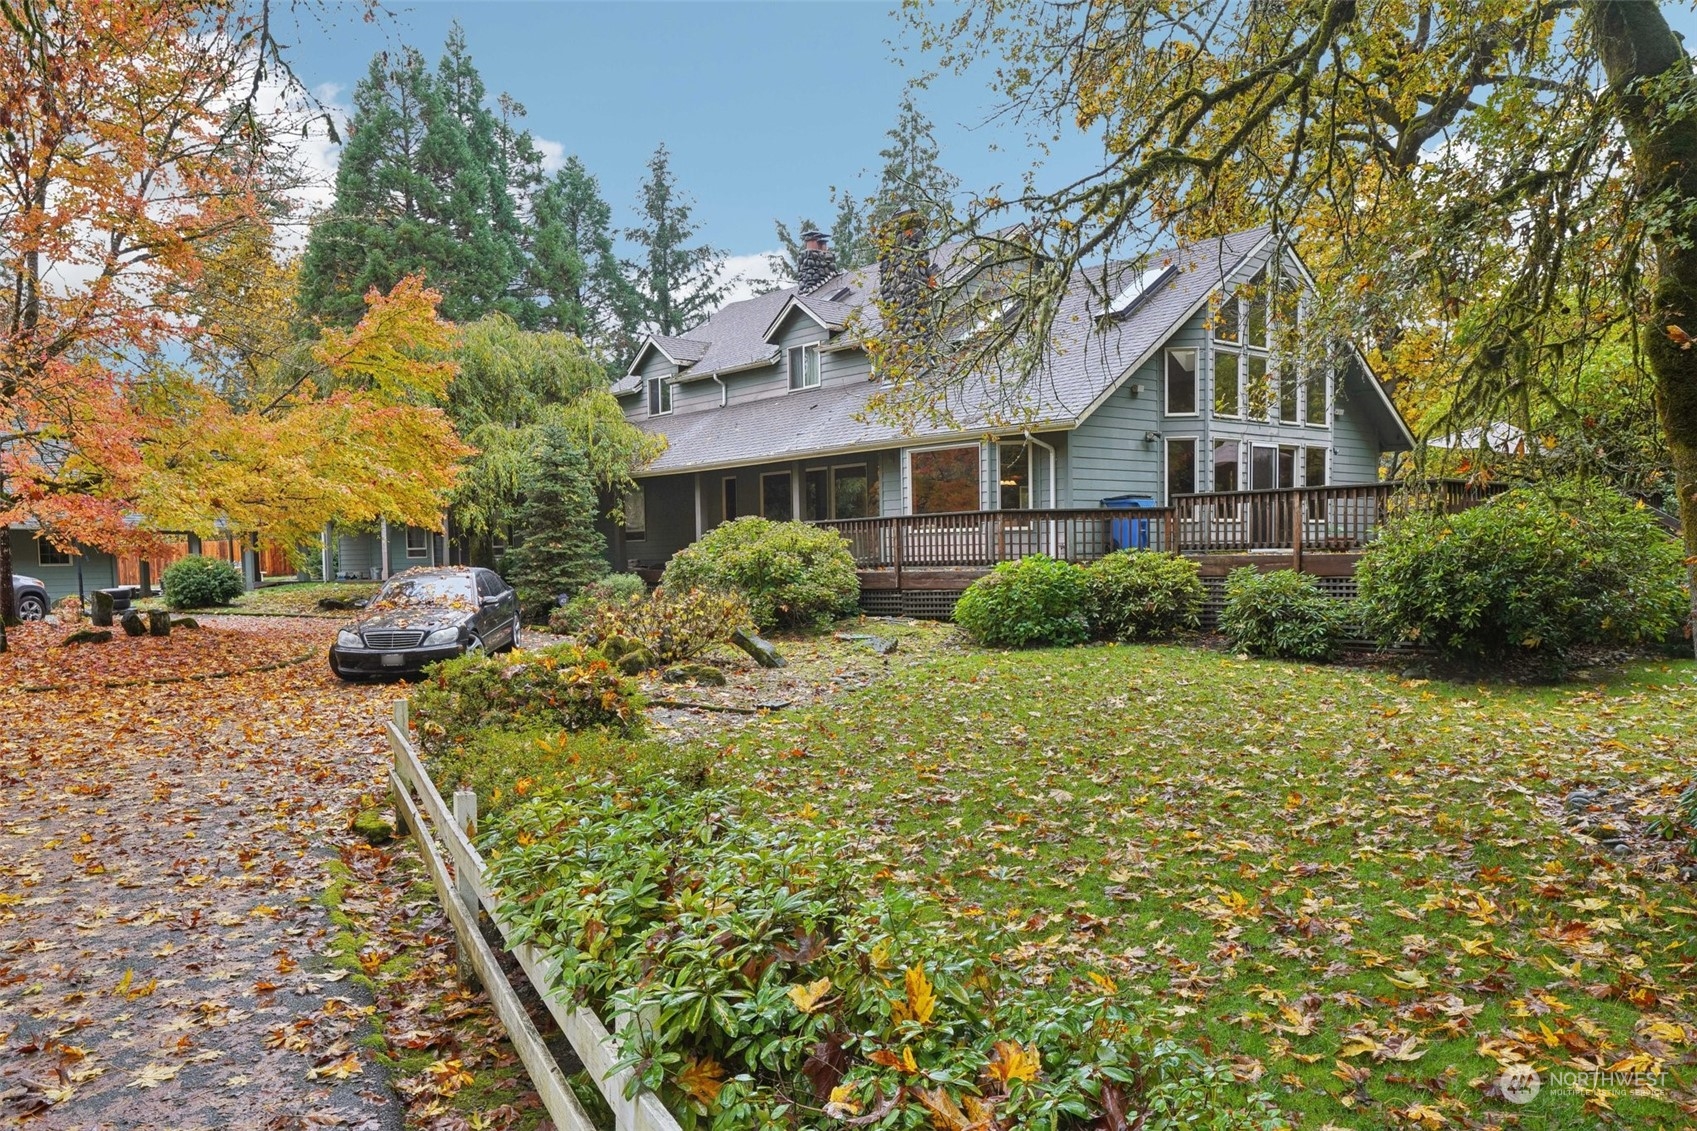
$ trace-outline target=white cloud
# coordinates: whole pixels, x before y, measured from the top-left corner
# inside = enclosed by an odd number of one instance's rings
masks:
[[[542,158],[542,167],[545,174],[551,174],[563,167],[566,155],[564,145],[560,142],[538,136],[533,136],[532,141]]]
[[[325,116],[334,121],[336,134],[345,142],[351,109],[339,100],[343,88],[335,84],[324,84],[312,90],[310,100],[297,91],[269,81],[263,85],[259,96],[261,115],[286,124],[277,133],[278,146],[296,182],[287,195],[293,205],[291,216],[277,225],[277,242],[284,251],[295,254],[304,248],[311,218],[333,205],[335,179],[343,145],[333,140]]]
[[[769,264],[769,256],[783,257],[782,249],[773,250],[727,257],[720,274],[720,280],[733,279],[726,301],[738,301],[752,297],[761,290],[766,289],[776,280]]]

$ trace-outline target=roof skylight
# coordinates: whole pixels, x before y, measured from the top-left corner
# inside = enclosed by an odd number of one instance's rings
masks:
[[[1121,316],[1127,313],[1145,297],[1158,289],[1176,269],[1171,261],[1158,260],[1142,268],[1125,288],[1109,304],[1108,313],[1112,316]]]

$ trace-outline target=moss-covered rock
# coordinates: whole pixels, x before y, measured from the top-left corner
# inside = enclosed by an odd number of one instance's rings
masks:
[[[364,839],[372,846],[379,846],[389,843],[394,837],[395,832],[394,827],[384,816],[382,810],[373,807],[359,810],[355,815],[350,826],[352,831]]]
[[[665,682],[677,684],[686,683],[714,686],[725,686],[726,678],[722,670],[711,664],[688,662],[673,665],[664,671],[662,677]]]

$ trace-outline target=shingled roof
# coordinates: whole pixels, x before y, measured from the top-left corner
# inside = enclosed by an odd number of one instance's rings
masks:
[[[1012,390],[988,376],[951,387],[939,415],[950,424],[916,424],[910,431],[876,420],[862,420],[868,399],[881,388],[874,382],[830,386],[700,411],[637,420],[643,429],[668,436],[670,447],[644,474],[671,473],[852,451],[920,440],[1005,430],[1012,418],[1021,429],[1071,428],[1089,415],[1128,372],[1150,358],[1272,234],[1262,227],[1076,273],[1054,321],[1055,346],[1042,372]],[[727,306],[688,335],[711,345],[680,379],[694,380],[777,357],[766,332],[797,291],[792,286]],[[799,301],[828,313],[832,322],[858,311],[858,332],[868,336],[876,332],[877,267],[873,266],[842,274]],[[1109,301],[1157,262],[1173,266],[1120,317],[1109,317]],[[1405,427],[1378,388],[1380,407],[1390,415],[1385,434],[1407,435]],[[621,383],[616,393],[636,392],[641,383],[633,377]]]

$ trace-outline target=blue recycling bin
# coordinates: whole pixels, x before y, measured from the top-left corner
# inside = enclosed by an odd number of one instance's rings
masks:
[[[1116,550],[1149,548],[1150,540],[1149,517],[1113,517],[1109,521],[1111,546]],[[1108,509],[1130,509],[1151,508],[1157,505],[1152,496],[1127,494],[1108,497],[1100,500],[1099,506]]]

